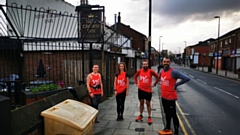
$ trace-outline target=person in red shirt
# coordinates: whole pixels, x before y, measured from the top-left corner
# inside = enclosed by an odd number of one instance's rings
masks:
[[[179,121],[176,112],[176,103],[175,103],[178,98],[177,93],[177,87],[180,85],[185,83],[189,81],[190,79],[189,77],[170,67],[170,58],[168,57],[164,57],[163,62],[163,70],[160,71],[161,85],[161,95],[162,103],[164,110],[164,111],[166,118],[166,127],[158,132],[160,134],[172,134],[172,131],[170,127],[171,125],[171,118],[173,118],[174,128],[174,135],[178,135],[179,123]],[[181,81],[177,82],[177,79],[181,79]]]
[[[103,87],[102,82],[101,75],[102,74],[98,73],[99,67],[98,65],[94,65],[92,69],[93,71],[92,73],[88,74],[87,79],[87,87],[89,95],[91,98],[92,107],[93,107],[98,110],[98,106],[101,98],[103,95]],[[96,118],[95,122],[98,123],[100,122]]]
[[[117,121],[121,121],[124,120],[123,115],[124,109],[125,99],[128,94],[129,90],[129,75],[127,73],[126,66],[124,62],[120,62],[118,65],[118,73],[116,73],[114,80],[114,95],[116,96],[117,108]]]
[[[140,103],[140,114],[136,119],[136,121],[138,121],[142,120],[143,116],[142,115],[144,107],[144,100],[146,100],[147,109],[148,113],[148,123],[149,125],[152,124],[151,111],[151,106],[150,102],[152,97],[152,87],[157,85],[156,84],[159,82],[159,78],[157,74],[154,70],[148,68],[148,60],[143,60],[142,63],[142,68],[136,72],[134,76],[134,80],[138,88],[138,96]],[[153,85],[152,83],[152,77],[153,75],[156,79],[156,80]],[[138,79],[139,76],[139,81]]]

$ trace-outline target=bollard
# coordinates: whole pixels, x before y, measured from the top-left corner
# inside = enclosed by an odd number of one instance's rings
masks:
[[[0,112],[0,133],[6,135],[10,135],[11,133],[11,117],[10,108],[11,110],[10,106],[11,106],[10,102],[10,98],[3,96],[0,95],[0,109],[1,107]]]
[[[240,79],[240,68],[238,68],[238,79]]]

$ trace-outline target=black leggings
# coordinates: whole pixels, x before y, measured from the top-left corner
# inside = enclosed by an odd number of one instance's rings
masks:
[[[98,110],[98,106],[101,98],[101,94],[94,94],[94,96],[95,97],[91,98],[91,104],[92,102],[91,106],[96,109]]]
[[[117,112],[118,116],[122,116],[124,111],[124,107],[126,95],[126,88],[125,91],[121,93],[117,94],[116,98],[117,106]]]
[[[174,127],[175,131],[176,132],[178,133],[179,126],[179,122],[176,112],[176,105],[175,100],[172,101],[164,99],[165,98],[162,98],[162,102],[166,118],[166,128],[168,129],[172,129],[170,128],[171,126],[171,118],[173,118]]]

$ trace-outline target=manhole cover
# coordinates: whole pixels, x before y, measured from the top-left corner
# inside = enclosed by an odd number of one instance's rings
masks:
[[[135,128],[135,131],[140,132],[144,132],[146,130],[143,128]]]

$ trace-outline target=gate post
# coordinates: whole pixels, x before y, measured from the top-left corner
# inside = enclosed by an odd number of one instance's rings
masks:
[[[3,96],[0,95],[0,109],[1,107],[0,112],[0,132],[1,134],[10,135],[11,133],[11,119],[10,106],[11,106],[10,102],[10,98]]]

